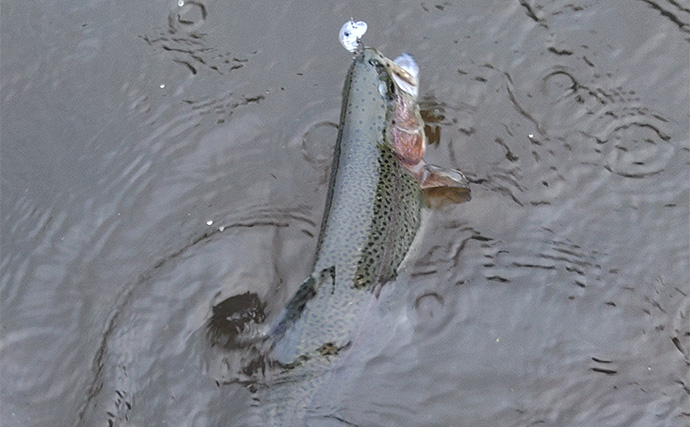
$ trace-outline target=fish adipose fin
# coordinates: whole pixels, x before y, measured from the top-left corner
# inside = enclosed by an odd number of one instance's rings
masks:
[[[444,168],[429,164],[424,164],[421,172],[418,176],[420,186],[424,191],[426,197],[427,205],[434,207],[441,206],[448,203],[462,203],[470,200],[471,196],[470,189],[468,181],[462,172],[456,170]]]

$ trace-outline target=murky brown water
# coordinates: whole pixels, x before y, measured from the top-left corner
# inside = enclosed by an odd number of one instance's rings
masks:
[[[309,272],[321,217],[343,81],[351,57],[337,42],[337,29],[351,16],[369,22],[365,41],[393,57],[404,51],[413,54],[421,67],[423,106],[435,143],[427,152],[430,162],[463,170],[472,181],[472,202],[425,213],[423,234],[411,266],[403,310],[407,317],[352,379],[354,389],[344,392],[342,418],[359,425],[542,425],[683,426],[690,424],[690,106],[690,7],[675,0],[427,2],[402,7],[394,2],[329,6],[316,2],[187,2],[132,3],[67,1],[3,3],[0,86],[2,103],[1,165],[2,195],[0,302],[1,422],[3,426],[82,425],[244,425],[250,421],[252,396],[235,371],[243,354],[212,347],[205,329],[215,304],[249,290],[265,300],[268,315],[276,312]]]

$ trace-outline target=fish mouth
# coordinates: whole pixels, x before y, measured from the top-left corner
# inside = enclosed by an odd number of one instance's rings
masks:
[[[389,59],[375,48],[366,47],[364,51],[369,53],[365,56],[360,56],[361,60],[366,57],[370,63],[378,68],[387,78],[391,79],[394,87],[389,90],[394,93],[397,90],[406,94],[410,97],[412,101],[416,101],[418,97],[419,77],[419,67],[411,55],[405,53],[401,55],[394,60]],[[383,93],[389,89],[380,89]]]
[[[401,90],[407,93],[416,99],[418,97],[419,77],[419,67],[411,55],[407,54],[402,54],[393,61],[390,62],[391,75],[397,87]]]

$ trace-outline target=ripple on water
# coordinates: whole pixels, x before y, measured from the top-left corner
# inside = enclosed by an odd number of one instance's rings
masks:
[[[415,317],[414,322],[416,327],[415,330],[419,333],[424,333],[435,334],[439,332],[439,329],[448,324],[448,317],[453,313],[444,307],[446,303],[444,297],[440,294],[434,291],[427,291],[416,298],[413,305],[415,312]]]
[[[230,52],[220,50],[209,41],[206,33],[199,31],[204,25],[207,19],[207,7],[200,2],[179,0],[173,7],[168,17],[168,29],[156,33],[139,36],[147,43],[161,52],[173,62],[185,67],[193,76],[205,71],[211,71],[221,75],[226,75],[234,71],[244,68],[257,51],[247,54],[234,54]]]
[[[287,227],[287,223],[302,224],[313,230],[317,225],[298,208],[281,210],[264,205],[240,210],[232,218],[214,223],[213,229],[163,258],[152,262],[150,267],[123,291],[103,336],[94,364],[98,367],[83,413],[84,426],[108,421],[115,424],[148,420],[152,415],[190,425],[202,408],[233,407],[226,402],[239,399],[235,406],[246,406],[249,396],[239,383],[250,384],[253,380],[244,374],[255,357],[250,348],[227,350],[222,331],[208,331],[208,323],[230,297],[250,290],[261,293],[263,299],[280,279],[280,266],[273,269],[261,268],[264,263],[276,262],[274,256],[305,239],[299,227]],[[232,411],[218,411],[214,410],[215,424],[238,415]],[[161,397],[161,393],[171,393],[170,399]],[[216,323],[224,321],[215,317]]]
[[[655,126],[645,122],[633,121],[617,125],[613,130],[608,139],[611,147],[605,157],[604,167],[611,172],[624,177],[633,178],[643,178],[663,172],[677,152],[674,146],[668,142],[669,137],[659,131]]]
[[[301,152],[303,157],[314,167],[323,173],[322,182],[326,182],[330,172],[330,166],[333,156],[333,149],[337,137],[338,127],[336,123],[329,121],[321,121],[310,125],[308,129],[301,134]]]
[[[587,148],[600,156],[589,157],[608,171],[624,177],[635,178],[643,178],[660,173],[665,169],[676,153],[676,147],[671,143],[670,122],[664,115],[644,105],[635,91],[619,86],[612,88],[604,86],[601,78],[593,78],[593,82],[585,84],[575,77],[575,71],[559,65],[546,72],[542,80],[542,90],[547,97],[551,99],[556,111],[549,120],[559,119],[561,125],[566,123],[590,141]],[[570,131],[568,135],[557,129],[551,130],[555,124],[546,126],[556,137],[565,136],[563,141],[571,147],[579,139],[577,134]]]
[[[177,0],[171,11],[168,19],[170,31],[174,33],[181,30],[190,33],[192,33],[200,28],[206,21],[208,12],[205,5],[199,2],[193,1]]]

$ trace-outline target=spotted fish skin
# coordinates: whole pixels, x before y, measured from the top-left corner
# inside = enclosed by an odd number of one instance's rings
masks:
[[[325,210],[319,237],[313,271],[270,327],[271,350],[269,358],[282,368],[267,385],[265,394],[261,398],[264,413],[270,417],[264,423],[276,425],[305,425],[310,405],[318,391],[329,381],[327,374],[348,350],[362,323],[363,314],[375,303],[380,288],[394,278],[419,228],[422,202],[420,182],[404,160],[404,154],[395,149],[394,129],[396,118],[400,118],[400,88],[392,77],[397,65],[374,48],[364,48],[354,59],[345,81],[338,138],[336,143]],[[407,106],[419,118],[417,102],[406,96]]]
[[[348,347],[352,331],[359,326],[358,318],[361,307],[381,286],[394,277],[420,225],[421,191],[418,182],[405,168],[389,143],[391,123],[395,115],[395,85],[390,74],[390,61],[375,49],[367,48],[354,59],[346,78],[338,139],[336,144],[326,207],[318,242],[313,272],[286,307],[273,332],[279,337],[274,346],[273,355],[283,363],[293,363],[299,359],[319,357],[317,350],[326,344],[335,348]]]

